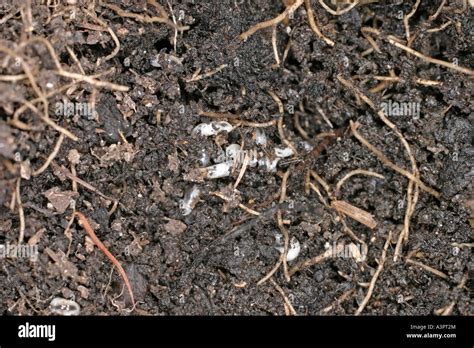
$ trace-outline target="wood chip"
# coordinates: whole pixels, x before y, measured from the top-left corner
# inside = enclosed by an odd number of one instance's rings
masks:
[[[331,202],[331,207],[344,214],[372,229],[376,227],[377,223],[371,214],[344,201],[336,200]]]
[[[74,200],[74,199],[78,197],[78,193],[73,191],[60,191],[59,187],[54,187],[49,190],[43,193],[43,194],[50,202],[57,211],[61,214],[65,212],[66,210]]]

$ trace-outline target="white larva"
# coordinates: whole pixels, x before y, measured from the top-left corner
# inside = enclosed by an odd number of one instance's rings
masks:
[[[300,143],[302,146],[305,152],[309,152],[313,150],[314,148],[315,147],[308,142],[306,141],[301,141]]]
[[[236,144],[232,144],[228,146],[225,151],[226,154],[226,158],[230,160],[235,160],[239,156],[241,152],[241,148],[240,145]]]
[[[191,189],[191,190],[187,191],[184,197],[180,202],[180,207],[181,211],[184,216],[189,215],[192,211],[197,203],[198,200],[201,193],[201,192],[198,187],[199,186],[194,185]]]
[[[298,256],[301,250],[301,246],[298,240],[294,237],[291,238],[290,243],[287,255],[287,262],[295,260]]]
[[[229,176],[233,165],[233,161],[225,161],[227,162],[219,163],[218,164],[205,168],[205,169],[207,173],[207,178],[211,179],[215,179]]]
[[[258,160],[258,165],[263,168],[269,172],[275,172],[277,167],[277,165],[280,159],[278,158],[271,160],[267,157],[264,157]]]
[[[287,147],[285,148],[275,148],[274,151],[275,151],[275,155],[279,158],[284,158],[289,157],[293,155],[293,151],[291,148]]]
[[[260,129],[257,129],[256,132],[255,142],[256,144],[257,145],[265,147],[267,143],[267,140],[266,135],[264,131]]]
[[[218,133],[223,131],[228,133],[232,131],[233,130],[233,126],[229,123],[224,121],[217,121],[219,122],[202,123],[198,125],[193,129],[192,134],[196,134],[207,137],[210,136],[218,134]]]
[[[202,166],[204,166],[208,165],[210,161],[210,157],[207,151],[204,148],[200,150],[201,154],[199,161]]]
[[[301,250],[301,246],[299,241],[294,237],[292,237],[290,241],[287,256],[286,258],[287,262],[291,262],[297,258]],[[283,247],[277,247],[277,250],[281,253],[285,252]]]
[[[68,316],[76,316],[80,314],[80,306],[76,302],[62,298],[56,297],[51,301],[50,306],[49,306],[52,313],[57,315]]]

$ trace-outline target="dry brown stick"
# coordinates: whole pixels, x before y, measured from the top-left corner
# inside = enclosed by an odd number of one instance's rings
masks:
[[[257,282],[257,285],[261,285],[264,283],[273,276],[273,275],[279,268],[282,262],[283,262],[284,254],[282,253],[279,258],[276,264],[275,265],[262,279]]]
[[[347,202],[339,200],[333,200],[331,203],[331,207],[335,209],[339,212],[345,215],[350,217],[355,220],[368,227],[373,230],[377,225],[377,223],[372,215],[366,211],[352,205]]]
[[[278,129],[279,135],[283,143],[287,146],[292,150],[294,155],[298,153],[297,152],[295,145],[286,137],[283,127],[284,113],[284,107],[283,103],[279,97],[273,91],[269,90],[268,93],[277,104],[280,116],[277,122]]]
[[[312,183],[311,181],[307,181],[307,185],[309,189],[313,190],[318,196],[319,199],[324,206],[329,207],[328,203],[327,203],[317,186]]]
[[[96,87],[103,87],[109,89],[118,91],[125,92],[129,90],[129,87],[105,81],[97,80],[90,76],[80,74],[62,70],[54,73],[64,77],[69,78],[76,81],[83,81],[88,83]]]
[[[85,72],[82,66],[82,65],[77,57],[77,56],[74,52],[70,47],[66,45],[66,48],[69,54],[76,64],[82,74],[85,75]]]
[[[243,126],[257,128],[264,128],[274,126],[276,125],[278,121],[274,119],[269,121],[263,122],[261,123],[248,121],[242,120],[235,120],[229,119],[230,122],[234,123],[239,126]]]
[[[437,81],[419,78],[415,78],[417,79],[411,80],[418,84],[429,86],[443,85],[441,81]],[[399,82],[404,81],[401,77],[395,76],[371,76],[376,80],[390,82]]]
[[[447,0],[442,0],[441,3],[438,8],[434,14],[428,17],[428,21],[434,21],[439,15],[443,9],[443,8],[445,5]]]
[[[219,72],[229,66],[227,65],[229,64],[223,64],[221,65],[215,69],[203,74],[198,74],[195,76],[191,77],[191,78],[186,80],[186,82],[193,82],[198,81],[202,79],[207,78]]]
[[[22,244],[24,240],[25,224],[25,220],[23,206],[21,198],[20,190],[21,182],[21,178],[20,176],[17,180],[16,189],[16,201],[18,206],[18,210],[20,223],[20,228],[19,232],[18,245]]]
[[[264,128],[271,127],[277,125],[278,121],[279,120],[275,119],[259,123],[258,122],[247,121],[239,118],[239,116],[231,113],[226,113],[206,112],[200,112],[199,115],[207,117],[223,119],[227,120],[231,123],[235,125],[235,127],[243,126],[245,127],[260,128]]]
[[[134,13],[127,12],[122,9],[118,6],[113,4],[109,4],[102,1],[99,1],[101,5],[110,9],[117,13],[120,17],[131,18],[139,22],[151,24],[149,23],[159,23],[166,24],[180,31],[184,31],[189,29],[189,26],[177,26],[166,16],[159,17],[155,16],[149,17],[151,16],[142,15]]]
[[[61,175],[66,177],[73,181],[75,181],[87,189],[97,194],[103,198],[110,201],[117,201],[115,198],[107,196],[90,184],[86,182],[78,177],[72,174],[66,167],[62,166],[59,166],[54,160],[50,162],[53,169],[53,170]]]
[[[117,55],[120,50],[121,45],[119,40],[115,33],[106,22],[98,18],[95,14],[95,13],[85,10],[84,10],[86,14],[90,17],[95,21],[100,24],[103,28],[102,30],[108,31],[112,38],[115,44],[115,48],[114,49],[110,54],[103,58],[104,59],[102,60],[107,61],[113,58]],[[102,58],[100,58],[97,61],[99,65]]]
[[[311,5],[311,1],[309,0],[305,0],[305,6],[308,17],[308,20],[310,27],[316,35],[318,37],[324,41],[330,46],[334,46],[335,45],[334,41],[326,37],[319,29],[314,16],[314,12]]]
[[[288,271],[287,259],[287,255],[289,246],[289,235],[287,229],[284,227],[282,218],[282,214],[281,210],[277,210],[277,220],[278,226],[280,230],[284,237],[284,245],[283,258],[282,260],[285,278],[288,282],[291,280],[290,275]]]
[[[326,123],[327,123],[330,128],[332,129],[334,128],[333,125],[329,119],[326,115],[323,109],[319,106],[316,107],[316,108],[318,112]]]
[[[341,10],[334,10],[327,5],[324,1],[325,0],[318,0],[321,6],[327,11],[333,15],[338,16],[346,13],[353,9],[354,7],[358,5],[359,1],[360,0],[355,0],[347,7]]]
[[[246,152],[242,163],[241,169],[237,178],[234,184],[234,190],[237,189],[238,186],[245,173],[247,168],[250,161],[250,156],[248,152]]]
[[[354,293],[355,289],[349,289],[349,290],[345,292],[339,297],[330,305],[321,310],[321,313],[327,313],[331,311],[336,305],[340,305],[343,302],[351,295]]]
[[[51,162],[56,156],[60,149],[62,143],[64,139],[64,134],[60,133],[59,137],[53,150],[44,163],[41,167],[32,173],[33,176],[36,176],[40,174],[46,170],[49,166]]]
[[[453,21],[449,20],[447,22],[443,24],[438,27],[427,29],[426,32],[430,33],[442,31],[443,30],[451,24],[453,23],[451,22]]]
[[[432,273],[438,276],[443,279],[448,280],[449,278],[446,274],[432,267],[426,265],[420,262],[407,258],[406,261],[406,263],[421,267],[422,268],[427,271]]]
[[[336,247],[336,250],[329,249],[327,250],[323,253],[312,258],[305,260],[302,261],[296,265],[289,271],[289,275],[292,276],[293,274],[302,270],[305,268],[312,266],[321,262],[329,258],[333,257],[342,251],[343,246],[339,243]]]
[[[411,40],[409,23],[409,19],[414,15],[417,10],[421,0],[416,0],[416,2],[412,9],[410,13],[405,16],[404,15],[403,22],[405,27],[406,37],[408,44],[410,47]]]
[[[381,179],[385,179],[386,178],[382,175],[371,171],[360,169],[356,169],[358,170],[353,170],[348,173],[336,183],[336,191],[340,191],[340,189],[344,183],[345,182],[351,177],[355,175],[364,175],[376,177]]]
[[[377,280],[379,276],[383,269],[386,259],[387,251],[391,241],[392,232],[390,231],[386,240],[378,267],[374,274],[370,283],[369,288],[365,297],[361,304],[355,313],[356,316],[360,315],[368,303],[371,297]]]
[[[266,28],[271,27],[278,24],[284,20],[290,13],[292,13],[303,4],[304,0],[296,0],[292,5],[287,7],[281,14],[274,18],[257,24],[253,26],[248,30],[240,35],[239,38],[241,41],[245,41],[249,37],[259,30]]]
[[[277,33],[276,29],[277,29],[276,25],[274,25],[272,31],[272,45],[276,63],[275,64],[276,66],[280,66],[281,61],[280,60],[278,51],[277,40]]]
[[[23,102],[27,107],[28,108],[38,115],[39,118],[44,122],[50,126],[57,131],[63,134],[72,140],[75,141],[79,140],[76,136],[66,129],[60,126],[51,119],[42,114],[31,102],[24,100]],[[11,121],[15,122],[15,118]]]
[[[49,41],[42,37],[35,37],[23,42],[20,46],[21,49],[32,43],[37,42],[42,43],[46,47],[49,52],[52,59],[56,66],[57,71],[53,71],[57,74],[64,77],[79,81],[84,81],[96,87],[102,87],[114,90],[121,91],[127,91],[130,89],[128,87],[112,83],[105,81],[96,80],[94,77],[66,71],[62,68],[56,53],[53,47]]]
[[[321,177],[315,171],[311,169],[310,172],[311,176],[324,188],[328,196],[332,199],[334,195],[333,194],[330,185]]]
[[[280,193],[279,203],[283,203],[286,199],[287,184],[289,177],[291,174],[291,172],[289,168],[284,174],[282,178],[281,188]]]
[[[308,134],[303,128],[300,122],[299,115],[298,111],[297,113],[296,111],[294,114],[294,125],[295,127],[303,138],[303,139],[308,140],[310,140],[310,136]]]
[[[366,103],[376,112],[379,117],[388,127],[394,131],[399,138],[405,149],[411,162],[413,177],[419,179],[419,173],[414,155],[413,154],[410,146],[401,132],[397,128],[385,115],[382,109],[377,110],[373,101],[358,89],[350,82],[343,79],[339,74],[337,77],[339,81],[352,90]],[[397,261],[398,259],[403,241],[407,242],[409,235],[410,223],[418,198],[419,192],[419,188],[415,181],[410,179],[407,190],[407,206],[404,218],[404,228],[399,237],[394,255],[394,261]],[[413,196],[413,190],[415,190],[415,194]],[[351,127],[352,129],[352,122]]]
[[[133,306],[135,306],[135,301],[133,291],[130,282],[126,273],[121,264],[110,252],[104,245],[97,236],[89,223],[88,219],[80,212],[76,211],[75,213],[79,218],[85,230],[93,241],[97,246],[117,268],[121,277],[124,281],[129,293],[131,300]]]
[[[370,150],[378,157],[380,161],[393,170],[406,177],[411,180],[415,181],[419,185],[421,189],[437,198],[440,198],[440,193],[424,184],[420,179],[416,177],[411,173],[404,169],[399,167],[388,159],[387,159],[383,153],[374,146],[367,141],[357,130],[359,124],[353,123],[351,120],[351,128],[352,132],[357,139],[365,146]]]
[[[48,118],[48,104],[47,99],[42,91],[37,84],[29,65],[25,62],[24,58],[15,52],[10,49],[6,47],[0,46],[0,52],[3,52],[11,57],[15,58],[21,65],[24,72],[27,76],[30,83],[34,91],[37,95],[39,99],[43,102],[44,112],[44,116]]]
[[[370,27],[362,27],[361,30],[361,32],[366,39],[373,48],[377,53],[381,53],[381,51],[378,45],[374,39],[368,34],[371,33],[376,33],[379,31],[375,29]]]
[[[18,74],[16,75],[0,75],[0,81],[13,82],[20,81],[29,77],[25,74]]]
[[[279,286],[273,278],[270,278],[270,280],[279,293],[280,293],[284,300],[286,304],[289,308],[292,315],[296,316],[297,314],[288,298],[285,293],[283,289]]]
[[[412,55],[413,55],[429,63],[438,65],[443,66],[456,71],[472,76],[474,76],[474,71],[470,69],[445,61],[427,56],[401,43],[393,36],[389,35],[387,38],[388,42],[396,47],[397,47]]]

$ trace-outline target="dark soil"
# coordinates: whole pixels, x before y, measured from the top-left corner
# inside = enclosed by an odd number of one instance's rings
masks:
[[[332,48],[310,30],[303,5],[287,23],[276,27],[280,59],[290,39],[291,46],[283,65],[275,69],[271,28],[258,31],[243,43],[237,37],[253,25],[277,16],[286,7],[279,1],[208,1],[174,0],[170,2],[179,24],[191,27],[178,35],[174,53],[174,28],[162,23],[141,23],[100,5],[91,10],[117,34],[121,47],[116,57],[104,60],[116,47],[109,33],[85,14],[86,5],[31,6],[34,31],[26,31],[24,17],[20,11],[0,25],[0,46],[16,51],[30,66],[40,89],[48,93],[73,81],[55,74],[56,66],[44,45],[37,42],[18,47],[30,37],[44,37],[51,42],[64,70],[81,73],[66,47],[74,51],[86,75],[104,74],[96,78],[129,87],[127,93],[95,87],[85,81],[48,99],[51,119],[78,137],[78,142],[65,138],[54,163],[71,169],[68,153],[75,148],[80,155],[76,176],[120,203],[110,215],[113,203],[81,185],[75,195],[70,180],[56,174],[52,165],[40,175],[21,180],[20,188],[25,218],[25,243],[40,230],[38,261],[7,257],[0,261],[0,310],[3,315],[50,314],[49,304],[55,296],[77,301],[83,315],[128,314],[129,302],[122,294],[124,283],[105,255],[91,245],[77,220],[67,229],[73,208],[62,211],[43,194],[54,187],[74,200],[75,208],[88,218],[100,239],[123,265],[131,281],[138,304],[132,314],[173,315],[284,315],[284,299],[269,280],[259,287],[256,283],[272,269],[281,254],[275,247],[275,234],[280,232],[273,212],[281,207],[290,237],[296,237],[302,245],[300,255],[288,266],[323,253],[327,243],[356,243],[345,231],[336,211],[321,204],[315,192],[305,193],[305,153],[302,136],[295,127],[293,109],[314,146],[322,140],[316,135],[332,130],[317,110],[321,109],[335,128],[348,127],[349,121],[360,122],[360,133],[397,165],[411,171],[409,159],[399,139],[366,104],[359,102],[352,91],[336,80],[339,73],[378,103],[384,99],[420,103],[420,116],[389,116],[406,138],[414,153],[422,181],[442,194],[438,199],[422,190],[411,221],[409,240],[402,248],[402,259],[393,262],[395,246],[404,221],[408,180],[385,165],[349,132],[327,146],[309,165],[332,187],[352,169],[367,169],[383,175],[385,179],[359,175],[346,181],[337,197],[372,214],[378,225],[372,230],[346,216],[347,225],[369,246],[366,261],[358,262],[353,258],[334,257],[295,273],[287,283],[281,267],[274,276],[299,315],[353,315],[365,297],[389,232],[393,234],[385,265],[363,314],[384,315],[435,315],[452,305],[447,314],[472,315],[467,278],[471,265],[472,232],[470,222],[474,150],[472,146],[473,80],[467,75],[411,56],[380,38],[375,38],[381,53],[361,54],[371,46],[361,33],[361,26],[374,26],[384,34],[406,39],[401,13],[408,14],[416,1],[389,1],[358,6],[342,16],[333,16],[312,0],[319,28],[336,43]],[[17,244],[20,228],[18,204],[10,208],[21,166],[26,171],[39,168],[53,149],[60,134],[27,109],[19,118],[34,129],[22,130],[11,123],[12,115],[24,102],[37,97],[27,78],[16,82],[0,80],[0,233],[5,236],[3,243]],[[282,143],[276,126],[261,128],[269,139],[265,148],[255,144],[255,128],[246,126],[216,136],[202,137],[191,134],[197,124],[216,120],[198,115],[200,111],[237,114],[245,121],[265,122],[279,117],[278,106],[267,91],[272,90],[285,105],[285,134],[298,148],[300,155],[293,161],[281,161],[276,173],[249,167],[238,186],[241,203],[266,215],[260,219],[210,193],[231,191],[240,170],[225,178],[190,182],[189,173],[202,165],[203,152],[214,162],[221,149],[234,142],[267,153]],[[423,2],[409,22],[415,51],[473,70],[472,9],[457,14],[455,1],[432,22],[428,20],[442,1]],[[61,102],[90,102],[95,98],[96,117],[57,115],[55,105]],[[156,8],[143,1],[125,1],[118,5],[128,13],[157,14]],[[23,74],[22,67],[0,50],[0,76]],[[202,193],[190,214],[184,216],[179,204],[196,184]],[[372,76],[389,76],[391,68],[403,81],[390,83],[378,93],[367,91],[379,83]],[[287,205],[277,206],[283,175],[288,168],[292,171],[287,187]],[[3,18],[28,2],[1,3],[0,14]],[[189,81],[199,68],[202,75],[225,64],[226,68],[200,80]],[[406,261],[406,256],[445,274],[445,278]],[[214,242],[231,230],[251,221],[238,235]],[[438,81],[440,85],[428,86],[415,83],[415,77]],[[431,33],[426,31],[449,21],[453,22],[443,30]],[[336,300],[353,288],[341,303]],[[169,13],[168,2],[159,1]],[[43,103],[34,103],[42,113]],[[324,188],[318,186],[327,201]]]

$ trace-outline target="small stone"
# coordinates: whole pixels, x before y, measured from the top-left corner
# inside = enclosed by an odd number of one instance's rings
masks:
[[[178,235],[185,231],[187,229],[187,225],[182,222],[178,220],[170,219],[167,224],[164,225],[164,227],[165,231],[173,235]]]

